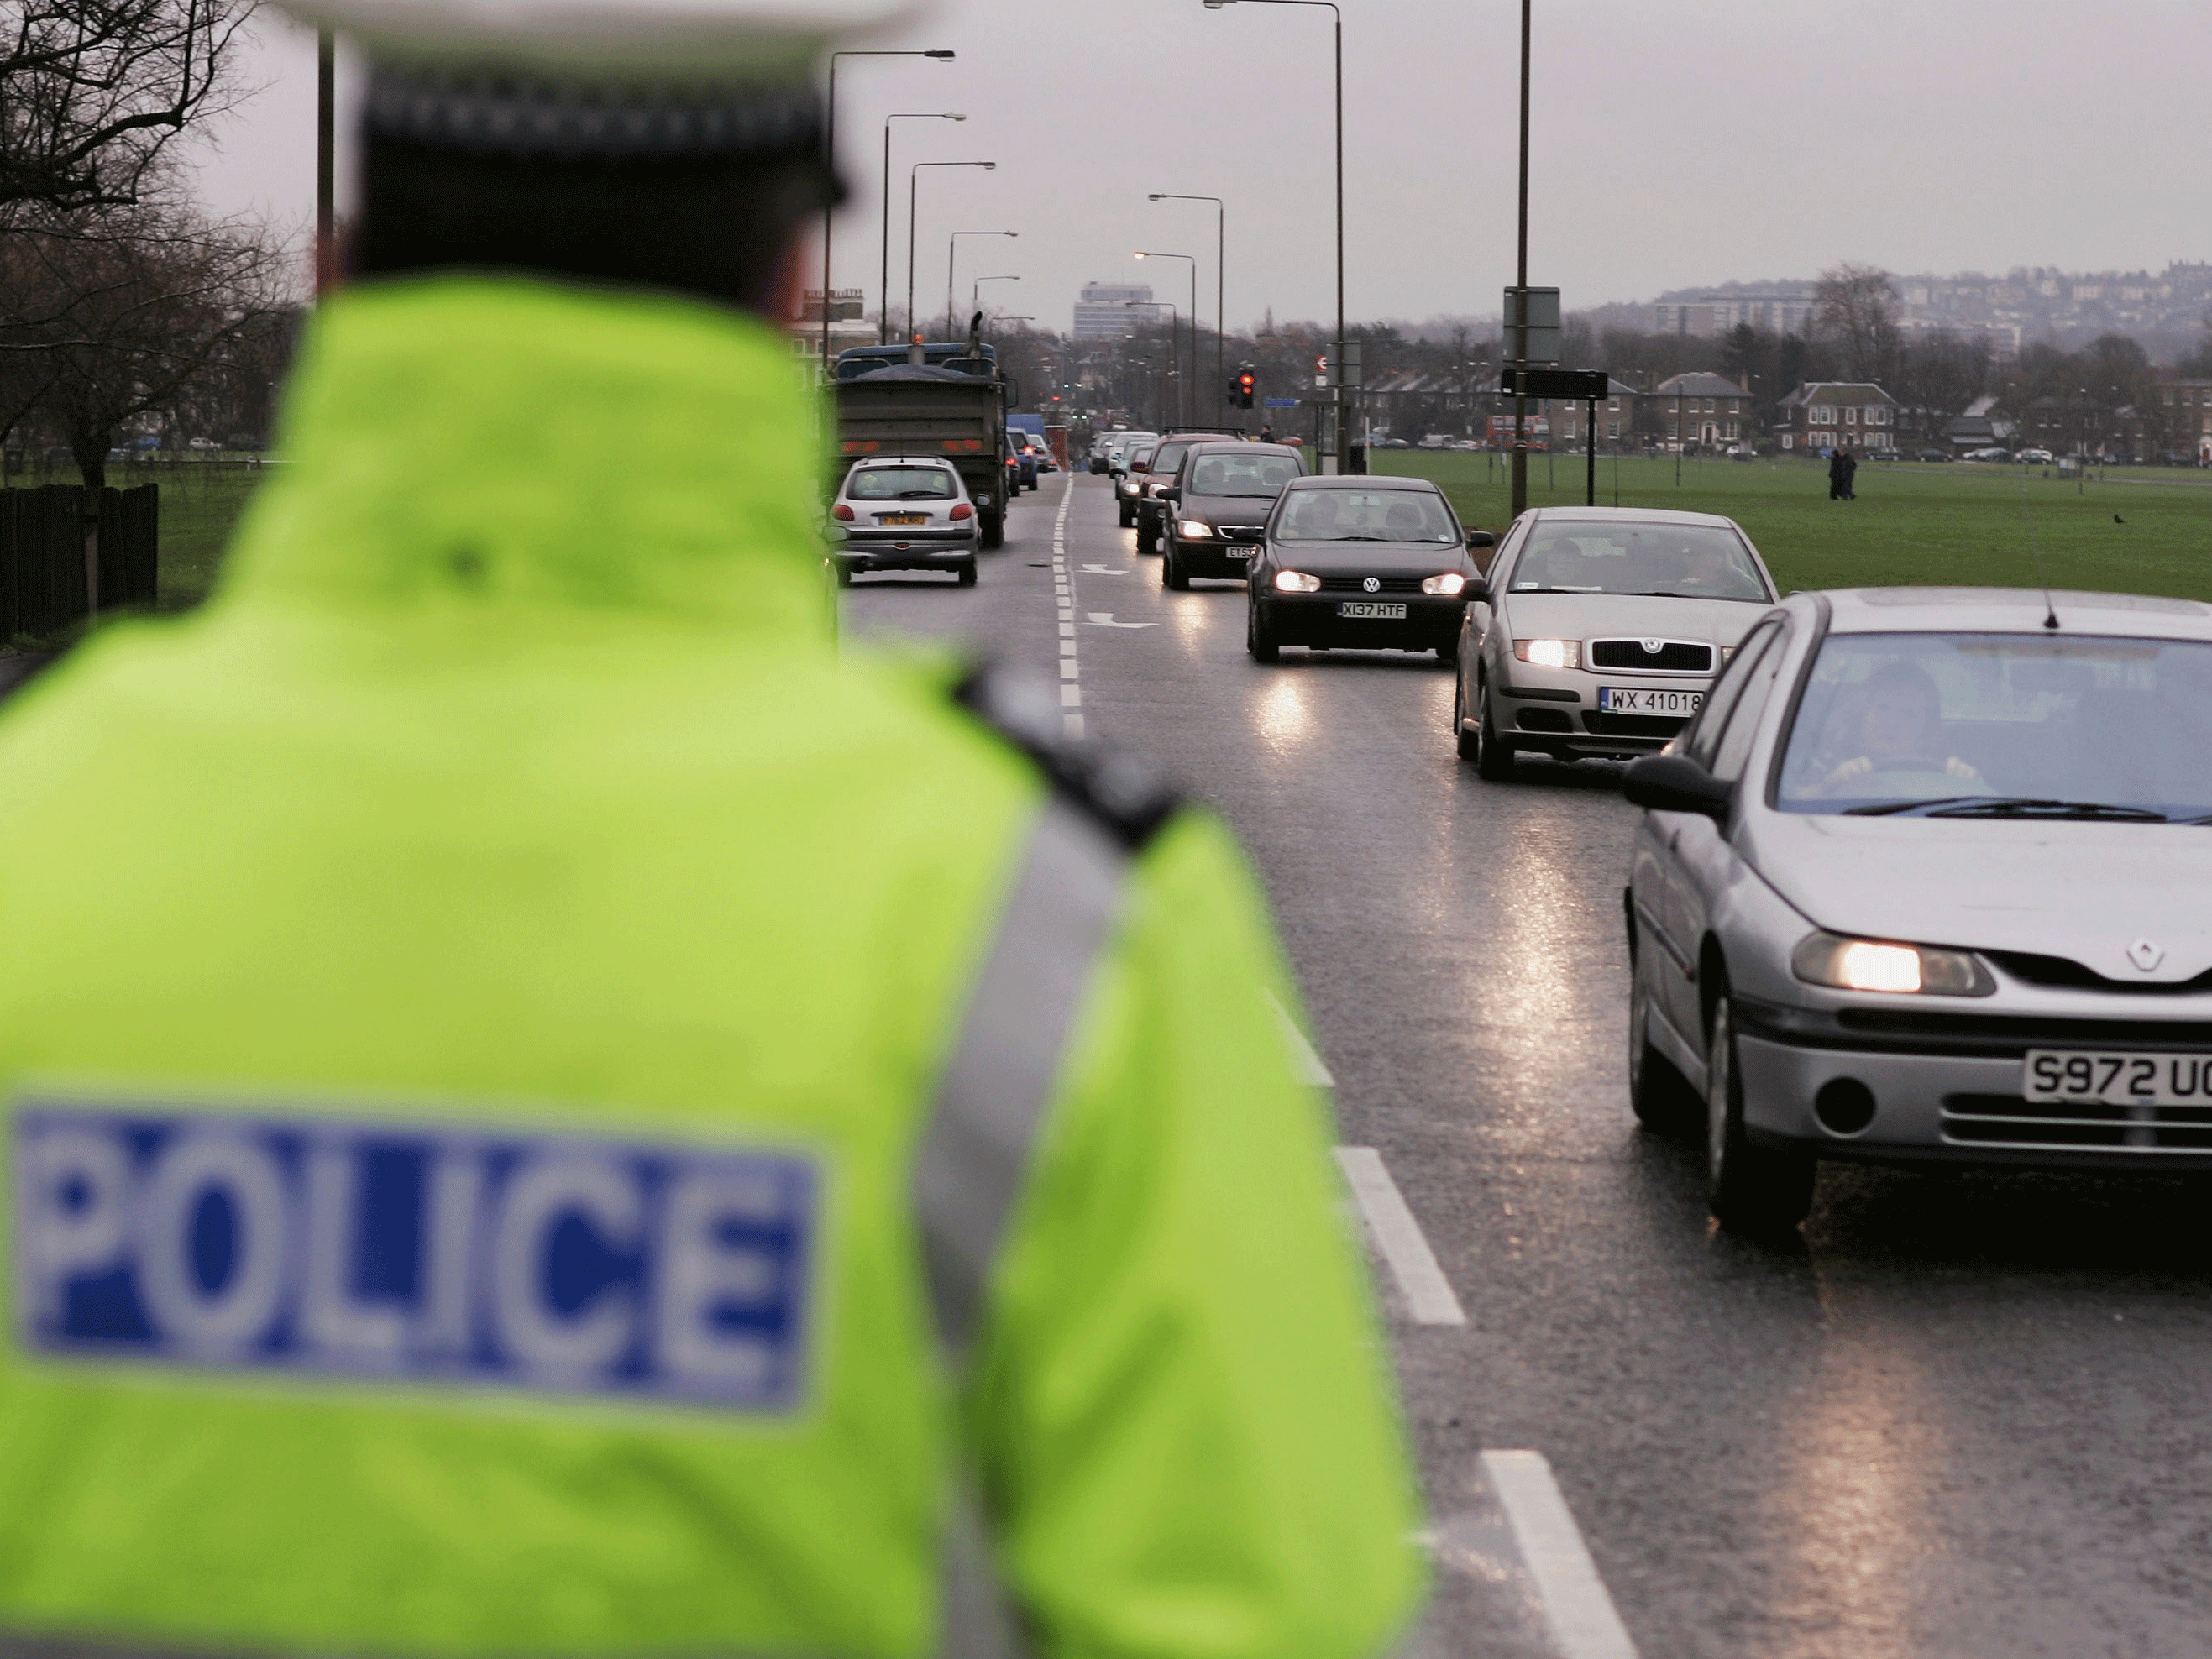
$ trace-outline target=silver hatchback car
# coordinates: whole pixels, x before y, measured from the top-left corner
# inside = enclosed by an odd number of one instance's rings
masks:
[[[1796,594],[1762,617],[1678,744],[1627,769],[1627,797],[1648,809],[1636,835],[1626,905],[1633,976],[1628,1021],[1632,1104],[1647,1124],[1701,1123],[1714,1212],[1723,1225],[1754,1232],[1793,1227],[1808,1212],[1820,1158],[2114,1169],[2212,1169],[2212,607],[2184,600],[2036,591],[1919,588]]]
[[[1729,518],[1643,508],[1547,507],[1524,513],[1508,532],[1466,613],[1451,723],[1459,754],[1489,781],[1511,778],[1516,751],[1538,751],[1561,759],[1655,754],[1687,724],[1739,640],[1776,598],[1772,582],[1749,538]]]
[[[875,571],[941,571],[957,575],[960,586],[973,586],[977,580],[978,516],[956,468],[936,458],[872,457],[853,465],[831,508],[831,519],[842,540],[832,543],[831,554],[840,586],[848,586],[855,574]]]

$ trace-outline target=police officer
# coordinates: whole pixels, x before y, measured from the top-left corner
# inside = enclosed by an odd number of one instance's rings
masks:
[[[1279,1012],[1293,1000],[1254,884],[1226,836],[992,680],[836,658],[820,626],[817,423],[770,313],[787,297],[795,235],[824,199],[811,70],[824,27],[881,15],[879,0],[325,0],[308,16],[356,31],[373,58],[356,282],[316,315],[289,399],[285,469],[253,502],[217,596],[191,618],[108,629],[21,693],[0,720],[0,1074],[7,1085],[11,1321],[0,1375],[0,1628],[10,1650],[412,1655],[1368,1656],[1402,1632],[1419,1588],[1408,1480],[1377,1338],[1328,1167],[1324,1111],[1292,1074]]]

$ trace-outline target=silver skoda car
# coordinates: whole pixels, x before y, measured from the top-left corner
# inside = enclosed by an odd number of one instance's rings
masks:
[[[1626,770],[1627,797],[1644,806],[1626,900],[1632,963],[1628,1050],[1634,1109],[1648,1124],[1701,1124],[1715,1215],[1747,1232],[1793,1227],[1808,1211],[1817,1159],[1932,1161],[2038,1167],[2212,1169],[2212,607],[2182,600],[2036,591],[1922,588],[1796,594],[1761,617],[1680,742]]]
[[[1685,726],[1739,639],[1775,599],[1773,584],[1749,538],[1729,518],[1642,508],[1550,507],[1527,512],[1513,523],[1465,614],[1452,721],[1459,753],[1490,781],[1511,777],[1516,751],[1535,751],[1562,759],[1655,754]]]

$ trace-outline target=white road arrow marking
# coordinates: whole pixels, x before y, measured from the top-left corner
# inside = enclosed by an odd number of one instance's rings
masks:
[[[1159,625],[1152,623],[1116,622],[1111,613],[1087,613],[1090,622],[1097,626],[1119,629],[1144,629]]]
[[[1102,564],[1086,563],[1081,567],[1085,571],[1094,574],[1110,575],[1118,575],[1128,573],[1127,568],[1111,568]]]

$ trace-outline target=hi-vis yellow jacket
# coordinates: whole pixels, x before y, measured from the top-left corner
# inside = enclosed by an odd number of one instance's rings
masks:
[[[1292,1075],[1268,997],[1292,1001],[1253,882],[1220,828],[1195,812],[1152,820],[1041,765],[915,668],[839,661],[822,628],[817,439],[781,336],[708,306],[511,279],[439,277],[361,287],[316,320],[289,407],[289,465],[254,501],[218,597],[191,618],[112,629],[21,694],[0,719],[0,1081],[6,1093],[8,1335],[0,1356],[0,1635],[205,1654],[885,1656],[1028,1650],[1071,1659],[1355,1659],[1394,1641],[1418,1596],[1413,1503],[1379,1340],[1328,1166],[1323,1106]]]

